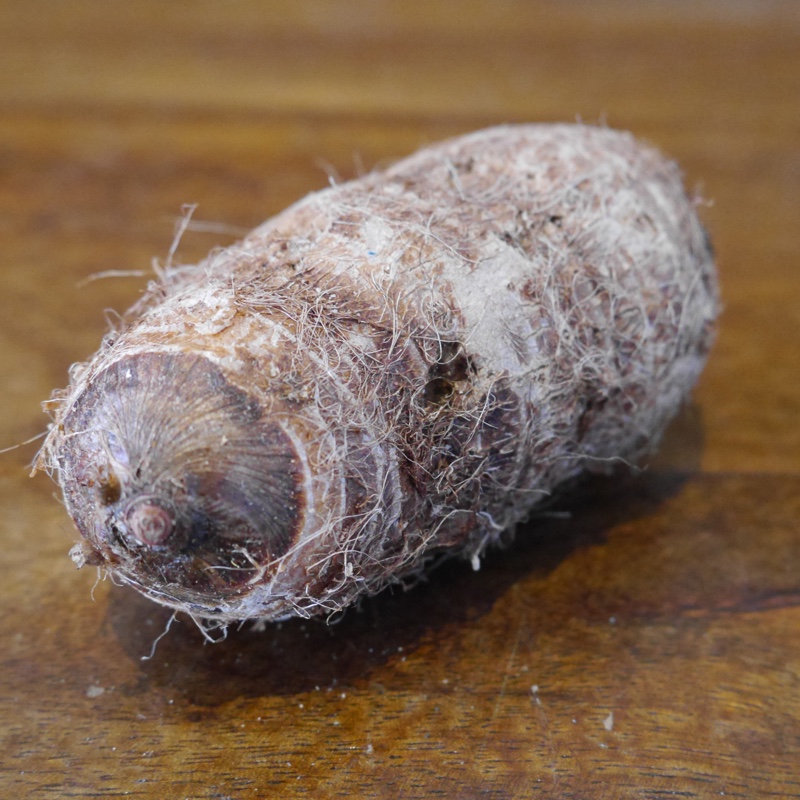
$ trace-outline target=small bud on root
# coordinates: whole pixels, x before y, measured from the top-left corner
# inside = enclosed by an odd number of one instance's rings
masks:
[[[39,463],[55,473],[83,540],[73,551],[76,564],[97,563],[160,603],[224,624],[236,620],[331,613],[421,568],[436,553],[459,550],[476,565],[483,549],[568,479],[616,460],[636,458],[653,447],[695,382],[707,355],[717,311],[717,290],[709,244],[674,165],[627,134],[586,126],[532,125],[494,128],[430,147],[387,170],[311,195],[249,234],[242,242],[192,267],[169,267],[90,362],[74,369],[72,385],[61,395]]]

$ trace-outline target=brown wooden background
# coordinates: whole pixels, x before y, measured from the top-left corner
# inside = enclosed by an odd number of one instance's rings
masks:
[[[67,366],[93,352],[104,329],[103,309],[123,309],[135,299],[145,278],[81,281],[103,270],[148,270],[152,257],[166,257],[182,203],[198,203],[196,219],[214,225],[186,234],[178,257],[192,261],[326,182],[328,170],[346,178],[440,138],[498,122],[583,119],[631,129],[681,160],[689,183],[711,200],[704,216],[717,244],[725,306],[718,342],[692,406],[671,429],[661,458],[641,477],[591,484],[568,517],[534,519],[510,551],[493,553],[477,575],[461,562],[444,567],[411,592],[380,596],[333,627],[297,622],[231,633],[226,642],[208,647],[188,620],[177,621],[150,660],[143,661],[169,615],[131,592],[96,581],[93,569],[76,572],[66,556],[74,533],[47,477],[26,478],[35,445],[0,456],[1,797],[254,798],[258,797],[523,798],[800,797],[800,4],[789,0],[559,2],[420,0],[116,2],[22,0],[0,3],[0,446],[14,444],[44,429],[38,403],[66,381]]]

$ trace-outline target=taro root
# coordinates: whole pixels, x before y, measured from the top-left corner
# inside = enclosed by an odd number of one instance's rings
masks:
[[[209,622],[331,613],[421,569],[433,556],[458,551],[477,564],[483,550],[576,475],[640,457],[652,448],[696,381],[708,353],[718,304],[711,248],[675,165],[627,134],[578,124],[495,127],[425,149],[389,169],[310,195],[227,249],[213,253],[199,265],[166,268],[90,361],[73,368],[70,387],[55,397],[53,424],[39,460],[59,481],[82,540],[72,551],[75,562],[96,564],[153,599]]]

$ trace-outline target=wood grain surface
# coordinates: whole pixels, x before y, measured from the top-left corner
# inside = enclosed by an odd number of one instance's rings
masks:
[[[133,303],[147,279],[152,258],[166,259],[183,204],[197,204],[196,225],[183,236],[176,258],[191,263],[335,176],[345,179],[449,135],[505,121],[586,120],[631,129],[681,161],[688,184],[710,200],[703,214],[716,245],[725,307],[715,350],[691,405],[671,427],[660,455],[644,473],[594,481],[524,526],[510,550],[492,552],[476,574],[464,562],[447,563],[411,590],[384,593],[334,624],[296,622],[230,631],[226,640],[209,646],[187,618],[178,618],[161,641],[170,613],[70,562],[74,530],[47,477],[27,478],[35,443],[0,456],[0,631],[0,797],[120,797],[165,798],[367,797],[372,798],[800,798],[800,5],[792,0],[552,2],[513,0],[380,2],[369,0],[46,2],[0,2],[0,313],[1,448],[40,434],[47,422],[39,403],[67,381],[67,367],[96,349],[108,315]],[[134,274],[89,280],[106,271]]]

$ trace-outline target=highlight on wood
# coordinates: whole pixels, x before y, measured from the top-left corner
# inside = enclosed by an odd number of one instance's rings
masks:
[[[710,246],[676,165],[625,133],[583,125],[523,125],[492,128],[426,148],[389,169],[312,194],[201,264],[166,268],[88,362],[72,367],[70,385],[48,404],[54,420],[37,464],[56,477],[82,539],[71,552],[77,565],[94,564],[160,603],[185,611],[206,627],[245,619],[330,614],[422,569],[435,555],[458,551],[478,566],[483,551],[575,475],[639,458],[656,445],[667,423],[685,401],[707,358],[717,311],[717,288]]]

